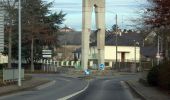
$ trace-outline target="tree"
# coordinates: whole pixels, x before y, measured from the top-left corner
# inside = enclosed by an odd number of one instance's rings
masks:
[[[169,48],[168,50],[170,43],[169,44],[170,40],[169,42],[170,34],[169,36],[170,26],[170,1],[168,0],[147,0],[149,1],[151,5],[147,10],[145,13],[144,20],[144,24],[154,29],[156,28],[156,30],[155,30],[158,35],[163,39],[163,49],[164,47],[163,51],[164,61],[169,60]]]
[[[23,37],[23,44],[27,44],[28,45],[24,45],[27,50],[31,50],[31,52],[25,51],[28,53],[26,54],[31,54],[31,60],[30,58],[31,64],[31,70],[33,73],[34,69],[34,60],[37,58],[33,56],[36,55],[41,55],[41,53],[37,53],[37,51],[39,52],[41,51],[43,46],[54,46],[54,44],[57,44],[57,37],[56,33],[58,29],[60,24],[63,22],[65,14],[61,13],[63,12],[57,13],[50,13],[49,8],[51,7],[52,3],[53,2],[48,3],[44,2],[41,0],[23,0],[22,5],[22,19]],[[28,55],[25,57],[29,57]],[[29,45],[29,47],[26,46]],[[39,56],[38,58],[40,58]]]
[[[50,13],[49,9],[53,3],[54,2],[47,3],[42,0],[22,0],[21,4],[22,6],[22,59],[23,57],[29,62],[31,62],[31,68],[33,72],[34,70],[34,61],[36,61],[42,58],[42,53],[41,53],[44,46],[48,47],[49,48],[53,48],[59,45],[59,43],[57,37],[57,33],[60,25],[64,20],[65,15],[62,11],[58,13]],[[18,55],[17,56],[18,50],[18,43],[17,39],[18,35],[17,31],[18,23],[17,12],[17,8],[16,3],[17,5],[17,0],[0,0],[0,4],[4,9],[6,14],[5,25],[5,33],[9,33],[4,35],[9,37],[8,41],[5,36],[5,41],[9,44],[8,49],[9,59],[9,63],[7,64],[11,65],[11,60],[10,56],[11,52],[12,52],[12,56],[17,59]],[[14,44],[13,45],[13,46],[10,45]],[[13,33],[12,35],[10,34]],[[12,47],[12,51],[11,50]]]
[[[11,68],[12,51],[12,33],[16,32],[15,31],[14,28],[16,24],[17,9],[16,4],[17,3],[16,0],[0,0],[0,5],[5,12],[6,13],[5,16],[5,35],[7,32],[8,36],[8,42],[7,40],[8,44],[8,68]]]
[[[170,18],[169,20],[170,16],[170,1],[168,0],[148,0],[151,4],[152,6],[149,8],[147,8],[147,12],[144,14],[147,14],[147,19],[146,17],[145,23],[152,26],[152,27],[156,27],[167,26],[169,27],[170,23]]]
[[[114,24],[111,28],[112,33],[113,32],[116,32],[117,29],[119,29],[118,25]]]

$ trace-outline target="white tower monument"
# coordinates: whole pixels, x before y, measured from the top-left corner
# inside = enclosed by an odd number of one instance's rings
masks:
[[[104,64],[104,53],[105,37],[105,0],[83,0],[83,14],[82,18],[83,16],[82,22],[83,20],[82,25],[82,54],[81,65],[84,69],[84,70],[88,69],[88,64],[89,48],[89,41],[90,39],[89,40],[91,29],[91,23],[93,8],[95,8],[96,27],[98,30],[97,37],[97,41],[98,57],[97,55],[98,59],[98,64]]]

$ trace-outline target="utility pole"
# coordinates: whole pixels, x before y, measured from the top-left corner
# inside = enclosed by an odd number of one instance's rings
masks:
[[[117,13],[116,16],[116,33],[115,31],[116,35],[116,42],[115,40],[116,44],[116,68],[118,68],[117,65],[117,57],[118,59],[117,54],[117,41],[118,29],[117,17]]]
[[[134,60],[135,64],[135,69],[136,67],[136,40],[134,40],[134,47],[135,45],[134,54],[134,58],[135,62]]]
[[[18,77],[18,86],[21,86],[21,0],[19,0],[18,5],[18,13],[19,19],[17,20],[19,21],[18,24],[19,35],[18,33],[19,37],[19,39],[18,42],[19,44],[18,51],[19,49],[18,54],[19,58],[18,63],[18,72],[19,70]]]
[[[157,65],[159,65],[160,59],[159,61],[160,57],[160,41],[159,43],[160,39],[159,41],[159,36],[158,34],[158,38],[157,43],[158,41],[157,46],[157,56],[156,54],[157,60]]]

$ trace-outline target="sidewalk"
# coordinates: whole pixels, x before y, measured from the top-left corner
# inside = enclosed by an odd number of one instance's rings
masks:
[[[137,81],[133,80],[135,81],[127,81],[127,83],[130,87],[130,88],[136,92],[143,100],[170,100],[170,94],[163,92],[162,92],[158,89],[154,87],[146,86],[140,83],[136,80]]]
[[[23,81],[22,83],[22,86],[20,87],[16,85],[13,85],[0,87],[0,96],[3,95],[9,94],[12,93],[17,92],[28,89],[33,88],[46,83],[51,81],[47,80],[49,79],[37,78],[33,78],[27,81]]]

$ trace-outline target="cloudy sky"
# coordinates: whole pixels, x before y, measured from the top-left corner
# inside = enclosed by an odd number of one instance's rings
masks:
[[[118,17],[118,23],[119,27],[124,29],[125,28],[131,28],[131,25],[134,25],[131,20],[136,18],[139,17],[140,13],[139,15],[140,10],[144,8],[147,4],[146,0],[106,0],[106,28],[109,29],[114,23],[115,25],[115,16],[117,13]],[[66,19],[63,24],[63,26],[66,25],[77,30],[81,30],[82,18],[82,0],[45,0],[48,1],[54,1],[54,4],[52,8],[50,9],[54,12],[56,11],[58,12],[62,10],[64,13],[68,13],[67,14],[65,18]],[[93,17],[92,24],[93,22],[92,28],[95,29],[95,21],[94,17],[95,15],[93,12]]]

